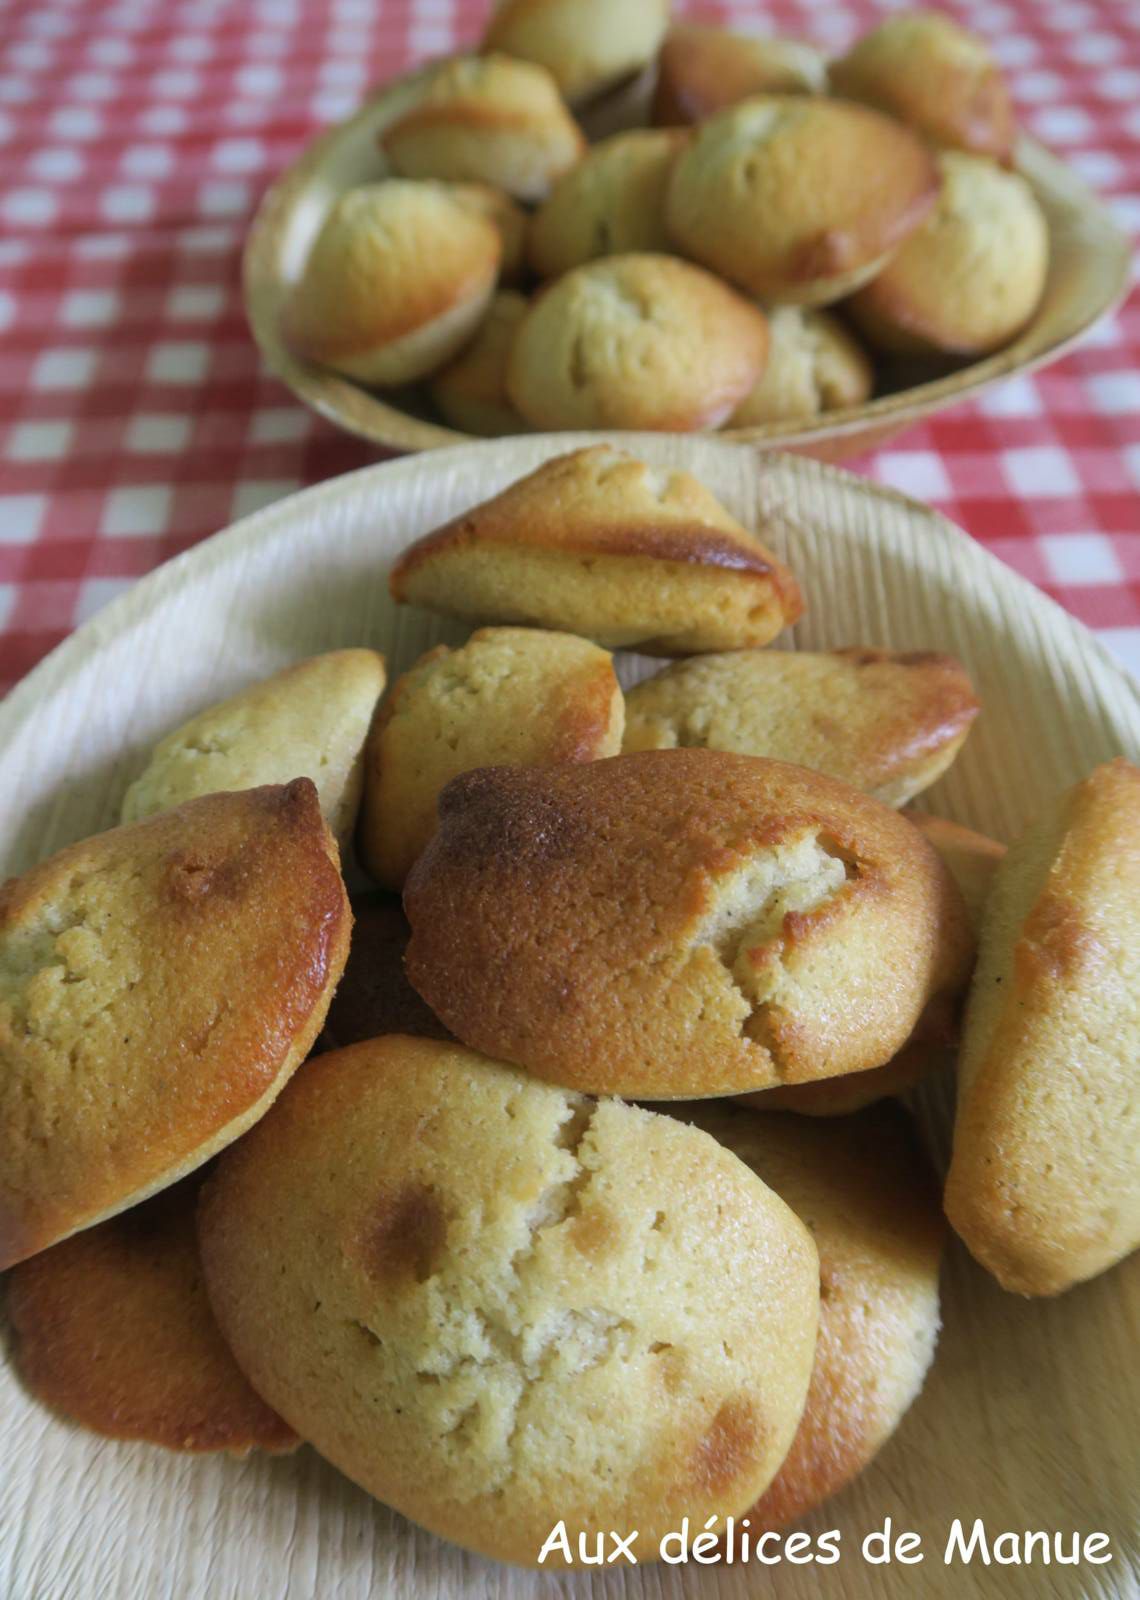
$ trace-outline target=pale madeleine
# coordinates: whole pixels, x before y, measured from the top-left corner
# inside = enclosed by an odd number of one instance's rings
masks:
[[[178,1451],[246,1454],[252,1447],[280,1453],[300,1443],[291,1429],[252,1391],[224,1341],[209,1308],[198,1253],[195,1224],[199,1184],[193,1177],[140,1205],[60,1243],[13,1268],[7,1280],[6,1306],[14,1337],[15,1362],[23,1384],[43,1403],[91,1431],[116,1439],[144,1441]]]
[[[958,1105],[945,1198],[946,1214],[975,1257],[1006,1288],[1025,1295],[1056,1294],[1103,1271],[1140,1245],[1140,1096],[1136,1091],[1140,1043],[1140,768],[1116,759],[1058,798],[1010,848],[998,870],[985,912],[978,965],[969,1000],[959,1070]]]
[[[985,42],[942,13],[917,11],[894,15],[856,41],[851,50],[830,64],[829,77],[833,93],[873,105],[915,128],[937,145],[958,148],[1004,161],[1010,157],[1015,131],[1011,100],[1001,70]]]
[[[120,820],[130,823],[205,794],[252,788],[308,776],[315,783],[325,819],[342,845],[351,840],[363,787],[363,749],[385,680],[384,657],[369,649],[344,649],[305,659],[217,704],[205,708],[158,743],[144,770],[125,793]]]
[[[640,1530],[645,1560],[680,1520],[743,1511],[771,1481],[793,1439],[809,1386],[819,1308],[819,1261],[807,1227],[742,1161],[698,1128],[613,1100],[596,1103],[451,1045],[393,1035],[318,1058],[210,1179],[199,1220],[209,1297],[227,1340],[257,1391],[314,1447],[362,1487],[430,1530],[488,1556],[532,1566],[559,1520],[576,1539],[605,1529]]]
[[[768,345],[767,321],[761,310],[712,273],[666,253],[632,252],[587,261],[542,288],[516,331],[507,366],[507,389],[515,406],[534,428],[547,430],[615,428],[656,431],[690,431],[719,427],[753,388],[764,368]]]
[[[540,64],[550,71],[567,101],[576,105],[594,99],[649,64],[664,34],[670,13],[670,0],[497,0],[484,37],[484,48]]]

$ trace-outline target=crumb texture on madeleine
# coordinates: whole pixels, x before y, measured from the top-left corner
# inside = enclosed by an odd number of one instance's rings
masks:
[[[429,1529],[485,1554],[531,1566],[558,1519],[579,1531],[640,1526],[649,1546],[680,1519],[744,1508],[771,1479],[793,1436],[808,1388],[818,1312],[818,1262],[807,1228],[744,1164],[701,1131],[618,1101],[592,1102],[451,1045],[392,1036],[319,1058],[211,1178],[199,1226],[210,1297],[224,1332],[256,1388],[327,1458],[372,1493]]]

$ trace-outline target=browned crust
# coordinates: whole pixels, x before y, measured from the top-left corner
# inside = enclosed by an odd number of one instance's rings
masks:
[[[725,1107],[687,1108],[682,1113],[731,1147],[810,1226],[820,1254],[821,1292],[820,1322],[812,1378],[799,1429],[775,1479],[747,1514],[755,1534],[791,1523],[849,1483],[868,1464],[901,1419],[901,1410],[884,1405],[875,1392],[881,1379],[894,1377],[895,1362],[913,1362],[912,1334],[920,1328],[932,1335],[937,1326],[937,1277],[946,1233],[935,1177],[909,1115],[897,1104],[887,1103],[838,1121],[806,1123],[790,1116],[757,1117]],[[915,1296],[906,1321],[890,1300],[901,1293]],[[913,1376],[921,1383],[921,1365]]]
[[[843,783],[778,762],[702,749],[634,753],[587,766],[533,770],[483,769],[452,781],[439,798],[440,827],[406,884],[405,905],[413,931],[406,964],[412,983],[455,1034],[473,1047],[585,1092],[654,1097],[737,1092],[877,1066],[899,1049],[930,998],[962,988],[973,956],[965,909],[945,867],[905,819]],[[781,934],[755,949],[754,964],[790,962],[802,973],[825,951],[851,938],[886,941],[874,950],[883,1032],[855,1047],[840,1025],[825,1047],[817,1024],[793,1005],[764,1007],[761,1027],[748,1037],[718,1009],[724,979],[712,953],[693,943],[724,875],[747,864],[757,851],[801,838],[811,831],[851,866],[843,889],[810,913],[785,915]],[[854,1059],[862,1049],[883,1051],[877,1059]],[[910,1012],[902,1034],[890,1032]]]
[[[178,1451],[244,1453],[255,1447],[279,1453],[300,1443],[290,1427],[256,1395],[236,1365],[210,1311],[199,1264],[195,1227],[198,1181],[192,1178],[126,1213],[63,1242],[12,1269],[7,1285],[7,1306],[15,1338],[16,1367],[24,1383],[41,1402],[99,1434],[116,1439],[142,1440]]]
[[[613,725],[615,696],[619,692],[611,661],[600,661],[588,674],[580,673],[576,676],[573,695],[567,698],[550,733],[549,759],[554,762],[587,762],[596,759],[603,740]]]
[[[76,882],[129,872],[135,935],[147,952],[147,965],[106,1022],[125,1029],[114,1048],[138,1051],[132,1088],[113,1096],[102,1068],[84,1054],[71,1069],[85,1089],[69,1103],[77,1122],[58,1109],[47,1127],[37,1084],[43,1065],[37,1036],[0,1024],[0,1047],[7,1069],[7,1094],[0,1098],[14,1140],[0,1169],[0,1266],[8,1266],[129,1201],[132,1196],[180,1175],[210,1153],[228,1125],[248,1113],[295,1070],[315,1039],[348,952],[351,918],[336,846],[322,818],[316,787],[305,777],[289,784],[208,796],[70,847],[0,889],[0,952],[53,903],[66,902]],[[115,1112],[113,1132],[101,1121],[97,1108],[103,1099]]]
[[[759,545],[755,553],[700,523],[653,525],[638,519],[607,525],[582,519],[568,538],[544,539],[542,525],[531,524],[526,544],[582,555],[638,556],[688,565],[712,566],[771,579],[774,575],[773,559]],[[515,544],[520,530],[511,518],[498,519],[493,501],[471,513],[465,514],[417,541],[404,552],[391,571],[390,587],[395,598],[403,599],[402,587],[407,576],[441,551],[482,543]]]
[[[982,707],[969,676],[961,662],[952,655],[936,652],[910,652],[894,653],[886,650],[855,647],[835,651],[835,655],[860,668],[885,664],[914,669],[923,683],[922,719],[912,722],[910,738],[901,743],[892,738],[881,747],[884,779],[894,770],[911,766],[924,756],[944,751],[946,747],[964,740]]]
[[[481,543],[553,549],[579,555],[637,556],[689,565],[709,566],[761,578],[776,591],[787,622],[794,622],[803,612],[803,598],[793,574],[757,539],[736,539],[704,523],[680,524],[674,519],[655,522],[638,515],[625,522],[596,521],[585,506],[577,507],[571,521],[553,493],[545,515],[529,502],[523,518],[515,507],[518,492],[560,474],[572,472],[576,461],[590,453],[587,448],[543,465],[500,493],[417,540],[404,551],[391,570],[388,588],[396,601],[408,600],[408,580],[418,569],[442,552]]]
[[[421,277],[400,299],[374,303],[369,324],[339,338],[330,337],[327,324],[302,313],[295,302],[289,302],[283,315],[282,336],[291,351],[304,359],[319,362],[332,362],[346,358],[361,357],[377,348],[397,341],[427,326],[483,292],[495,271],[492,259],[455,277],[443,286]]]
[[[807,92],[795,73],[775,60],[765,62],[756,47],[764,42],[723,29],[699,24],[680,24],[671,28],[658,53],[658,72],[650,116],[654,124],[664,126],[697,124],[724,108],[756,94]]]

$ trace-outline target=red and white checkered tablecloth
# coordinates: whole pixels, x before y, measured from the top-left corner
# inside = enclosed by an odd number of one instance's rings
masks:
[[[0,685],[9,686],[72,628],[151,567],[270,500],[374,458],[373,452],[306,412],[263,368],[244,324],[238,271],[243,233],[261,191],[319,128],[352,112],[370,84],[478,38],[487,0],[0,0]],[[1083,619],[1140,674],[1140,298],[1131,302],[1058,365],[921,426],[855,467],[934,504]],[[1140,0],[942,0],[963,22],[989,38],[1009,73],[1023,122],[1110,197],[1122,222],[1140,234]],[[898,1],[705,0],[687,9],[737,25],[809,37],[835,51]]]

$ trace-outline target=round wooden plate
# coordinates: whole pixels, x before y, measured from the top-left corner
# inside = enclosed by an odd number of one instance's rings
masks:
[[[1033,187],[1045,211],[1050,229],[1051,265],[1044,295],[1032,322],[1009,346],[962,369],[858,406],[827,412],[814,419],[722,431],[719,437],[835,461],[865,451],[920,419],[978,394],[1004,378],[1056,359],[1124,296],[1129,279],[1132,244],[1105,207],[1076,174],[1035,141],[1023,135],[1016,151],[1016,167]],[[248,234],[243,261],[244,301],[251,330],[269,367],[304,403],[345,430],[380,446],[412,451],[451,445],[468,438],[411,408],[403,391],[384,397],[330,371],[296,359],[281,337],[281,311],[322,221],[335,199],[349,188],[385,176],[385,163],[377,144],[378,121],[391,113],[383,91],[351,118],[320,136],[265,194]]]
[[[96,1595],[164,1600],[309,1600],[317,1593],[341,1600],[516,1600],[594,1595],[633,1600],[744,1600],[761,1592],[775,1600],[909,1600],[912,1596],[1029,1600],[1135,1596],[1140,1580],[1136,1330],[1140,1313],[1140,1257],[1054,1302],[1026,1302],[1004,1294],[954,1245],[944,1273],[944,1332],[927,1388],[879,1459],[858,1482],[804,1522],[807,1531],[842,1530],[838,1566],[655,1567],[562,1578],[501,1568],[442,1543],[371,1500],[306,1449],[293,1458],[189,1458],[94,1438],[53,1417],[25,1396],[8,1365],[0,1366],[0,1594],[13,1600],[85,1600]],[[465,629],[389,602],[386,567],[410,540],[587,436],[548,435],[449,450],[367,469],[306,491],[256,514],[147,578],[62,645],[0,706],[0,856],[7,874],[115,820],[122,792],[157,737],[197,708],[298,657],[345,644],[378,645],[397,672],[434,641],[462,638]],[[816,462],[742,449],[715,439],[639,435],[621,441],[650,461],[687,466],[784,556],[802,578],[810,610],[783,645],[810,648],[858,644],[951,650],[967,662],[985,710],[952,772],[923,799],[927,807],[1008,839],[1048,794],[1116,753],[1140,757],[1140,690],[1082,627],[932,511]],[[1115,1557],[1108,1566],[944,1567],[943,1550],[953,1519],[978,1517],[990,1531],[1107,1532]],[[923,1537],[922,1567],[867,1565],[859,1546],[886,1519]],[[943,1155],[948,1107],[934,1094],[923,1109],[934,1144]],[[625,655],[620,666],[626,682],[661,664]]]

